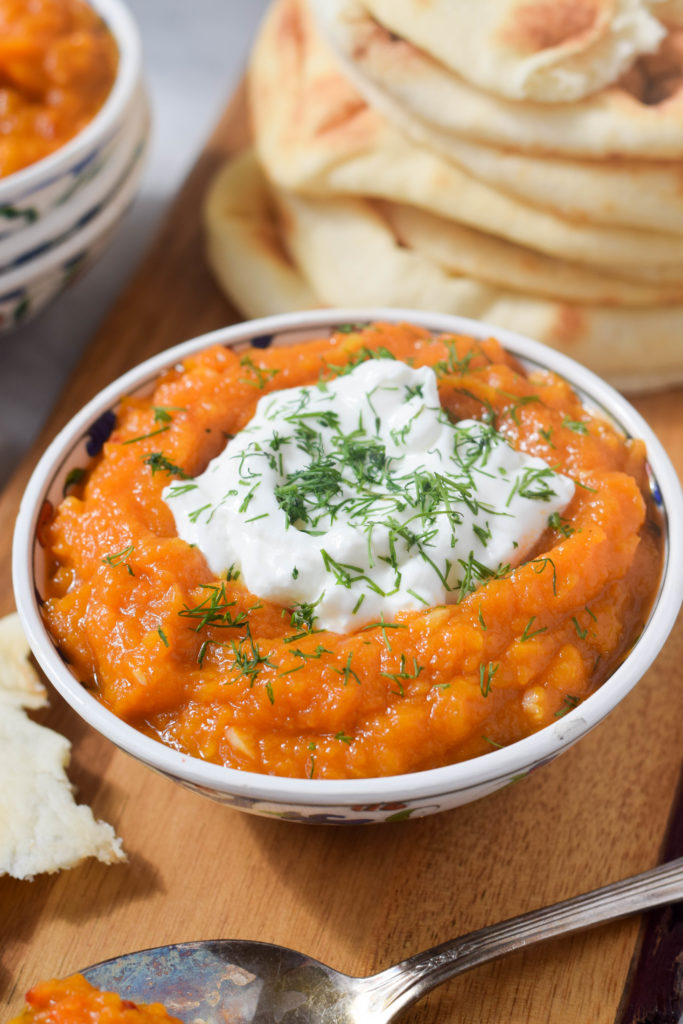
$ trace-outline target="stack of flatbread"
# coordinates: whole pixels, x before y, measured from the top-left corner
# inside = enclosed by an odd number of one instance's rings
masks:
[[[260,30],[249,62],[249,92],[254,148],[227,163],[206,197],[208,257],[220,283],[243,313],[250,316],[320,306],[399,306],[462,314],[525,333],[570,354],[624,389],[647,389],[683,380],[683,0],[376,0],[275,0]]]

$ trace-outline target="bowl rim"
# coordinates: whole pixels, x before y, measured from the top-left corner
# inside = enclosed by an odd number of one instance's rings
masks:
[[[221,328],[184,342],[147,359],[102,389],[63,427],[42,455],[24,492],[16,522],[12,555],[13,583],[17,607],[29,644],[47,677],[76,712],[107,739],[155,770],[210,792],[269,803],[312,808],[435,798],[498,785],[547,761],[596,726],[636,684],[657,656],[674,624],[683,596],[683,519],[683,491],[669,457],[649,425],[620,393],[587,369],[563,354],[517,333],[465,317],[406,309],[380,307],[318,310],[274,315]],[[335,780],[298,779],[250,772],[218,765],[176,751],[126,724],[89,694],[70,672],[44,626],[33,583],[33,546],[36,522],[48,487],[74,445],[96,418],[129,392],[155,379],[162,370],[213,344],[235,345],[268,334],[330,328],[339,323],[381,321],[413,323],[433,331],[466,333],[478,338],[495,337],[506,349],[526,362],[555,371],[577,390],[586,407],[607,416],[628,435],[641,438],[646,445],[648,460],[662,500],[662,514],[667,530],[661,581],[646,625],[624,661],[593,695],[554,723],[506,747],[444,767],[392,776]]]
[[[114,193],[95,216],[84,226],[35,258],[19,264],[0,274],[0,302],[17,292],[30,286],[32,282],[50,272],[53,268],[74,258],[81,250],[85,250],[110,228],[124,212],[136,194],[144,168],[148,137],[145,133],[139,154],[131,153],[129,170]]]
[[[139,31],[132,15],[122,0],[87,0],[88,4],[103,18],[115,39],[118,52],[118,66],[113,85],[102,106],[93,117],[78,133],[56,150],[43,158],[0,179],[0,206],[20,201],[69,170],[69,165],[80,161],[89,150],[124,120],[130,102],[142,78],[142,45]]]

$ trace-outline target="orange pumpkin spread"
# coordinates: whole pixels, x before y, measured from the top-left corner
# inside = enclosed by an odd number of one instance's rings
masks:
[[[661,571],[661,532],[649,490],[643,442],[625,438],[604,420],[589,414],[566,382],[548,371],[527,372],[494,340],[439,336],[409,325],[374,324],[296,346],[240,351],[215,347],[189,357],[162,378],[150,399],[130,398],[122,402],[114,430],[91,470],[74,486],[44,528],[50,575],[44,613],[50,630],[75,674],[120,718],[169,745],[203,759],[261,773],[310,778],[373,777],[432,768],[481,755],[552,724],[592,693],[618,665],[643,627]],[[436,371],[441,407],[452,420],[487,420],[515,449],[540,457],[577,484],[563,515],[553,514],[521,565],[477,572],[446,604],[384,616],[347,634],[316,629],[314,608],[307,616],[249,592],[234,572],[217,579],[199,548],[180,539],[161,491],[197,475],[251,419],[263,394],[333,378],[366,359],[391,357]]]
[[[103,992],[94,987],[79,973],[61,980],[54,979],[42,982],[35,986],[27,993],[25,1010],[9,1024],[180,1024],[177,1018],[170,1016],[162,1005],[158,1003],[139,1005],[112,992]]]
[[[74,136],[93,118],[109,94],[117,72],[118,54],[114,39],[101,18],[82,0],[0,0],[0,177],[9,175],[47,156]]]

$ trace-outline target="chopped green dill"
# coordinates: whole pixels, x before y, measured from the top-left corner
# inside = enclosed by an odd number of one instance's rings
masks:
[[[254,363],[251,357],[247,354],[242,357],[240,361],[240,365],[248,368],[253,375],[253,379],[241,378],[241,381],[259,389],[263,390],[268,382],[281,371],[275,367],[270,369],[261,367]]]
[[[335,734],[334,739],[344,743],[349,744],[352,742],[352,737],[347,734],[343,731],[341,731]]]
[[[533,630],[531,628],[537,616],[533,615],[527,623],[520,638],[520,642],[523,643],[531,639],[539,634],[547,631],[547,625]]]
[[[366,361],[377,359],[387,359],[396,360],[396,356],[388,349],[382,346],[375,348],[370,348],[367,346],[363,346],[351,353],[347,362],[343,364],[339,364],[325,363],[326,370],[333,373],[337,376],[344,376],[348,374],[357,366]],[[350,330],[342,332],[340,327],[336,329],[342,333],[353,333],[357,328],[349,324]],[[358,329],[363,329],[363,325],[357,325]]]
[[[488,521],[484,527],[483,527],[475,523],[471,528],[484,547],[486,547],[490,539],[492,539],[492,532]]]
[[[576,532],[574,527],[572,527],[569,521],[561,516],[558,512],[553,512],[548,518],[548,526],[558,532],[566,538],[570,537]]]
[[[164,631],[161,627],[158,627],[157,631],[165,647],[169,648],[169,642],[167,637]]]
[[[549,563],[552,567],[552,583],[553,595],[557,596],[556,583],[557,585],[556,568],[552,559],[548,557],[544,557],[531,560],[529,564],[533,566],[533,571],[537,574],[543,573]]]
[[[171,423],[173,418],[171,414],[172,412],[181,411],[185,411],[184,407],[166,406],[152,406],[152,410],[154,414],[154,423]]]
[[[295,673],[301,670],[305,667],[304,662],[289,669],[284,670],[278,673],[278,678],[287,676]]]
[[[452,338],[441,338],[442,343],[447,347],[448,354],[445,360],[441,360],[435,363],[433,369],[439,379],[445,376],[458,375],[463,376],[469,371],[470,365],[475,354],[474,348],[465,353],[463,357],[459,357],[457,353],[456,340]]]
[[[565,415],[562,421],[562,427],[572,430],[574,432],[584,435],[588,433],[588,426],[584,422],[573,420],[569,417]]]
[[[170,429],[169,425],[164,425],[158,429],[123,441],[122,444],[127,445],[132,444],[158,435],[164,433]]]
[[[74,467],[69,472],[66,477],[63,487],[63,495],[65,496],[70,487],[80,484],[86,476],[86,469],[79,467]]]
[[[224,582],[218,585],[210,584],[200,584],[201,589],[208,592],[206,597],[195,606],[184,605],[183,609],[177,614],[181,617],[190,619],[195,622],[194,631],[198,632],[208,625],[220,628],[235,628],[247,624],[248,616],[246,611],[240,611],[235,616],[231,610],[237,605],[236,599],[228,600]],[[252,611],[259,607],[258,605],[249,610]]]
[[[577,634],[580,639],[585,639],[588,632],[588,628],[582,628],[580,625],[576,616],[572,616],[572,620]]]
[[[552,469],[547,467],[528,467],[524,469],[521,477],[516,477],[515,481],[506,502],[508,508],[515,494],[519,494],[520,497],[532,500],[549,501],[556,496],[556,491],[551,487],[550,482],[556,475]]]
[[[313,629],[316,618],[314,610],[324,597],[324,591],[315,602],[304,602],[293,605],[293,609],[291,615],[291,624],[293,628],[304,628],[309,631]]]
[[[487,743],[496,749],[502,749],[504,745],[495,741],[491,738],[487,736],[482,734],[481,738]]]
[[[458,560],[464,571],[459,589],[458,602],[476,589],[478,584],[505,577],[510,572],[510,564],[500,565],[495,570],[490,568],[475,558],[474,553],[470,552],[466,560],[462,559]]]
[[[346,323],[338,325],[335,329],[337,333],[342,333],[347,334],[356,333],[363,330],[368,325],[361,323]]]
[[[292,568],[291,575],[293,579],[297,579],[299,575],[299,571],[297,567],[296,566]]]
[[[492,680],[499,668],[499,663],[494,663],[489,661],[487,665],[481,664],[479,670],[479,678],[480,690],[483,697],[487,697],[491,689]]]
[[[134,545],[131,543],[120,551],[103,557],[102,563],[114,567],[124,565],[129,575],[133,576],[135,575],[128,561],[134,550]]]
[[[380,672],[381,675],[390,679],[397,685],[399,691],[392,691],[403,697],[404,695],[403,681],[418,679],[417,678],[423,670],[424,666],[418,664],[416,657],[413,656],[413,664],[412,671],[406,670],[406,659],[405,654],[401,654],[399,671],[395,673],[385,672]]]
[[[334,652],[329,649],[325,648],[322,644],[318,644],[313,652],[305,652],[298,648],[291,650],[292,656],[296,656],[305,660],[312,659],[316,660],[321,658],[324,653],[331,654]]]
[[[198,654],[198,663],[200,668],[202,668],[204,660],[209,648],[213,641],[207,639],[203,641],[200,647]]]
[[[392,650],[386,631],[388,629],[407,629],[407,624],[397,623],[385,622],[383,617],[378,621],[366,624],[362,629],[363,632],[375,628],[379,628],[382,634],[385,645],[388,651],[391,652]]]
[[[572,710],[577,707],[580,702],[580,698],[572,695],[565,695],[564,697],[563,706],[553,714],[557,718],[562,717]]]
[[[479,668],[479,679],[480,689],[482,696],[486,697],[490,694],[492,680],[499,667],[499,663],[494,663],[489,661],[487,665],[481,664]]]
[[[361,680],[355,671],[351,667],[353,652],[350,650],[344,668],[340,669],[332,666],[332,671],[344,677],[344,686],[348,685],[350,678],[353,677],[358,685],[361,685]]]
[[[310,635],[310,632],[307,630],[303,630],[293,635],[282,638],[283,643],[290,643],[295,642],[306,637]]]
[[[188,518],[192,523],[196,523],[200,515],[208,509],[212,508],[211,503],[207,503],[202,506],[194,510],[188,514]]]
[[[162,471],[168,475],[177,475],[184,479],[188,479],[188,474],[180,467],[174,464],[161,452],[154,452],[144,457],[142,460],[144,464],[151,467],[153,477],[157,471]],[[196,484],[184,485],[186,490],[191,489],[197,486]],[[177,496],[176,494],[171,496]]]
[[[552,428],[539,428],[539,433],[542,438],[546,441],[551,448],[555,449],[556,447],[551,439],[552,435]]]
[[[347,563],[338,562],[324,549],[319,549],[324,564],[325,570],[333,575],[337,584],[349,590],[355,582],[364,581],[369,588],[382,596],[387,596],[387,593],[380,588],[371,577],[366,574],[361,567]]]
[[[484,620],[480,604],[478,611],[478,618],[482,629],[487,630],[487,626]]]
[[[166,499],[174,498],[190,492],[199,486],[195,483],[171,485],[168,491],[165,495]]]
[[[519,425],[518,410],[526,406],[531,403],[541,403],[541,398],[537,395],[533,395],[519,396],[512,394],[497,388],[499,394],[507,398],[513,399],[513,404],[504,411],[509,414],[515,424]]]
[[[285,483],[274,486],[274,492],[277,503],[285,514],[288,525],[313,523],[315,519],[315,512],[321,508],[328,509],[332,499],[341,492],[342,472],[330,456],[313,462],[305,468],[294,472],[288,475]]]
[[[258,645],[254,640],[248,622],[245,636],[238,641],[232,640],[230,642],[234,658],[233,665],[240,673],[248,678],[252,687],[262,666],[276,667],[267,655],[263,655]]]

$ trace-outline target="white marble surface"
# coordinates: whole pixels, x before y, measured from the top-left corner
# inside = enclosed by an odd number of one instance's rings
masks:
[[[154,120],[153,135],[141,192],[107,251],[91,271],[34,321],[10,335],[0,335],[0,487],[5,482],[24,451],[28,448],[54,404],[79,356],[148,247],[163,211],[190,169],[241,74],[258,21],[266,8],[267,0],[127,0],[141,31]]]

